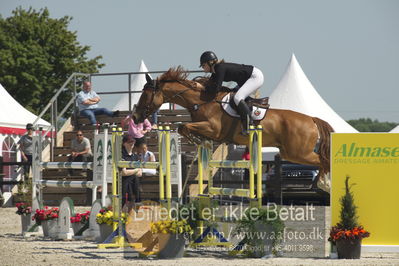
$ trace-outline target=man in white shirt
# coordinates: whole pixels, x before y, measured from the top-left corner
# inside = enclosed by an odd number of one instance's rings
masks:
[[[95,116],[104,114],[108,116],[113,117],[118,116],[119,111],[113,112],[105,108],[98,108],[98,104],[101,100],[95,91],[92,90],[91,82],[85,81],[83,84],[83,90],[78,93],[77,98],[78,105],[81,116],[87,117],[92,125],[96,125],[97,123]]]

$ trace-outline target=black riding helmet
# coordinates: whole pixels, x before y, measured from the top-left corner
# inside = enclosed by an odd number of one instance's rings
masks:
[[[218,59],[215,53],[211,51],[206,51],[203,53],[202,54],[200,58],[200,64],[199,68],[200,67],[204,64],[208,62],[213,60],[217,60]]]

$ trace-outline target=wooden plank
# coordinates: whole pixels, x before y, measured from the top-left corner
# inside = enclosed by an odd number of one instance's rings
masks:
[[[78,194],[67,194],[53,193],[49,193],[47,194],[43,194],[43,199],[45,207],[46,206],[56,206],[58,207],[60,205],[61,201],[64,197],[69,197],[73,200],[74,204],[74,206],[88,206],[92,205],[88,202],[86,193]]]
[[[87,188],[75,188],[53,187],[44,187],[43,192],[45,195],[46,193],[49,194],[53,193],[64,194],[76,194],[85,193],[87,192]]]
[[[162,116],[158,118],[158,122],[160,123],[171,122],[169,123],[178,122],[190,122],[192,121],[191,116]]]
[[[188,115],[190,114],[188,110],[184,109],[172,110],[165,109],[161,109],[158,114],[159,116],[166,115]]]

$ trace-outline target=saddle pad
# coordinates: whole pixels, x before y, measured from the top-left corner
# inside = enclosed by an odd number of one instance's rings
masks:
[[[230,101],[230,95],[232,94],[228,94],[222,99],[221,103],[223,110],[231,116],[236,117],[240,117],[238,113],[231,107],[229,103]],[[253,106],[251,114],[253,120],[262,120],[265,116],[267,109],[254,106]]]

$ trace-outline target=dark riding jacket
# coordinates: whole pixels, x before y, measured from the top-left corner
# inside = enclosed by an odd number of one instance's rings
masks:
[[[222,86],[222,82],[225,81],[227,82],[232,81],[236,82],[240,88],[251,76],[254,67],[251,65],[237,64],[233,63],[221,62],[214,66],[215,73],[212,74],[210,79],[215,85],[214,87],[208,90],[209,93],[211,89],[215,94],[219,91]]]

